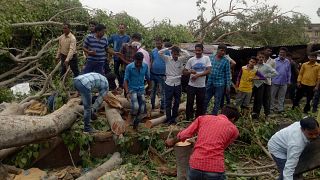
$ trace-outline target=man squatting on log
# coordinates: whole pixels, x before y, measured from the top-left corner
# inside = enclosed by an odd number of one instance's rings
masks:
[[[239,136],[239,132],[237,128],[233,123],[238,120],[240,115],[237,108],[229,106],[225,106],[219,115],[206,115],[200,116],[193,121],[192,124],[185,129],[178,133],[178,134],[175,138],[171,138],[166,140],[166,145],[170,147],[174,146],[178,141],[184,141],[189,138],[193,137],[194,133],[198,135],[197,140],[194,146],[194,149],[189,161],[189,166],[187,174],[188,179],[192,180],[207,179],[215,179],[219,180],[225,179],[224,156],[224,150]]]
[[[103,100],[107,101],[107,94],[109,87],[109,85],[107,79],[102,75],[98,73],[92,73],[89,73],[77,76],[74,80],[74,86],[76,90],[80,93],[82,102],[84,107],[84,132],[88,133],[92,133],[96,132],[96,130],[90,126],[90,122],[91,118],[93,120],[97,119],[97,117],[95,113],[97,111],[101,104]],[[92,101],[92,98],[91,93],[94,89],[98,89],[99,95],[92,106],[91,108]]]

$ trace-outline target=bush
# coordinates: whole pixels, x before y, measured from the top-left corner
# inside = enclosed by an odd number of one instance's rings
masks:
[[[0,103],[5,102],[11,102],[14,98],[14,96],[11,90],[9,89],[7,89],[3,88],[5,89],[0,89]]]

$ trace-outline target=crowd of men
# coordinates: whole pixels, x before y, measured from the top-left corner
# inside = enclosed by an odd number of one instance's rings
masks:
[[[146,112],[145,95],[151,95],[152,110],[156,108],[155,102],[157,93],[160,97],[160,112],[166,114],[166,123],[175,125],[178,114],[178,110],[182,92],[181,77],[185,76],[189,77],[186,92],[187,96],[186,111],[186,120],[193,121],[187,129],[180,132],[177,137],[166,141],[167,146],[172,146],[178,141],[182,141],[198,133],[198,139],[191,159],[188,174],[190,179],[204,179],[212,177],[219,179],[224,179],[223,151],[239,134],[238,130],[233,123],[240,117],[239,110],[249,108],[253,96],[253,104],[252,115],[253,119],[259,119],[262,106],[266,118],[272,113],[280,113],[285,110],[284,103],[287,91],[293,104],[292,108],[298,107],[301,99],[305,95],[307,99],[304,109],[305,114],[311,110],[311,100],[313,99],[312,111],[316,112],[319,99],[320,65],[316,63],[317,53],[308,53],[308,60],[299,67],[292,59],[291,55],[285,47],[280,48],[279,55],[276,59],[271,59],[272,49],[268,47],[258,52],[256,56],[248,58],[248,64],[242,67],[233,83],[231,69],[237,63],[226,55],[227,45],[221,44],[217,47],[217,51],[208,56],[203,54],[204,47],[201,43],[195,45],[193,58],[187,51],[169,43],[164,43],[160,36],[155,39],[155,48],[149,53],[141,43],[142,37],[140,33],[134,33],[131,37],[126,34],[126,24],[119,24],[118,33],[109,37],[105,36],[106,26],[90,21],[90,32],[83,41],[83,51],[86,59],[84,68],[79,71],[75,36],[71,33],[69,24],[63,24],[63,30],[64,34],[60,36],[58,49],[56,58],[61,61],[61,76],[65,75],[68,65],[74,74],[74,87],[80,93],[84,109],[84,132],[93,134],[96,130],[90,126],[90,121],[96,118],[96,112],[104,99],[106,100],[109,89],[113,91],[123,89],[125,95],[131,103],[132,128],[137,129],[140,121]],[[294,169],[297,163],[297,159],[308,141],[318,136],[318,123],[313,119],[308,118],[296,123],[274,135],[269,142],[269,149],[278,166],[281,174],[281,178],[292,179]],[[225,96],[230,105],[230,90],[233,86],[236,91],[235,106],[224,106]],[[108,52],[113,56],[113,72],[110,68],[107,57]],[[91,94],[94,89],[98,90],[99,95],[93,104]],[[212,97],[214,97],[213,108],[209,110]],[[293,137],[289,135],[293,132],[300,132]],[[193,107],[196,100],[196,108]],[[218,114],[222,107],[221,114]],[[209,115],[205,115],[210,111]]]

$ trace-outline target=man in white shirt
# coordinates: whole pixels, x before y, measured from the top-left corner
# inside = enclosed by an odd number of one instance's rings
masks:
[[[301,154],[304,149],[309,142],[315,139],[319,136],[319,124],[314,118],[310,117],[305,117],[300,122],[296,122],[285,128],[279,131],[271,137],[268,143],[268,148],[278,168],[280,175],[278,180],[293,180],[293,175]]]
[[[166,122],[170,124],[172,124],[176,123],[176,119],[178,115],[178,110],[180,101],[181,93],[181,78],[182,72],[184,68],[183,64],[185,64],[185,60],[189,57],[189,53],[187,51],[183,50],[180,50],[180,48],[176,46],[173,46],[173,47],[160,50],[159,53],[160,57],[165,60],[166,69],[165,73],[166,77],[165,84],[165,102],[166,118]],[[171,56],[165,55],[166,54],[164,53],[170,49],[171,51]],[[172,101],[174,98],[174,104],[172,108]],[[180,56],[180,51],[182,51],[182,55]]]
[[[190,77],[187,89],[187,96],[186,115],[186,119],[189,120],[193,119],[194,112],[193,103],[194,105],[194,100],[196,97],[196,111],[195,118],[205,113],[204,104],[206,89],[206,75],[210,74],[211,70],[211,62],[209,57],[203,55],[203,50],[204,48],[202,44],[196,44],[195,47],[195,56],[189,59],[183,71],[184,76],[185,75],[190,75]]]

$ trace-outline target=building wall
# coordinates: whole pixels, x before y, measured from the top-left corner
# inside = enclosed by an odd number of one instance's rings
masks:
[[[320,43],[320,24],[310,24],[309,26],[305,28],[305,33],[308,38],[309,36],[310,42],[311,43]]]

